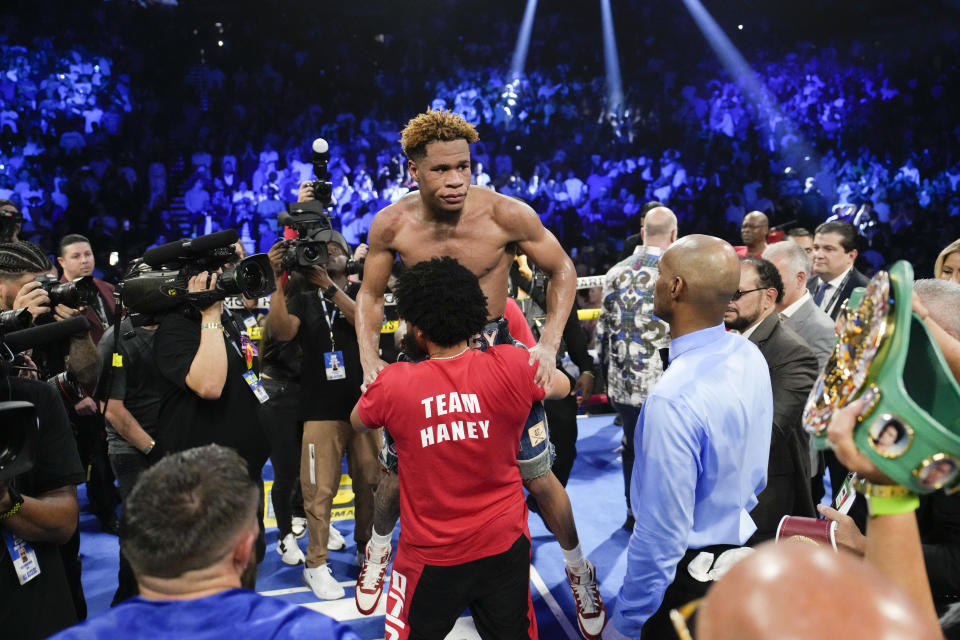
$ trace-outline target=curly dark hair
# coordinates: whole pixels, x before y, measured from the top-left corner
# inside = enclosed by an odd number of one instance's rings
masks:
[[[442,347],[450,347],[478,333],[486,325],[487,313],[487,300],[475,275],[453,258],[441,257],[418,263],[402,271],[394,288],[399,315],[423,331],[430,341]]]

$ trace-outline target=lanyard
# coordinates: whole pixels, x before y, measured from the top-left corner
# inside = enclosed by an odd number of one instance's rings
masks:
[[[234,316],[227,310],[221,317],[221,321],[223,325],[224,339],[231,344],[241,359],[245,361],[248,370],[252,369],[252,351],[243,345],[242,334],[236,326]]]
[[[335,305],[332,314],[328,311],[325,298],[322,295],[318,290],[318,296],[320,299],[326,321],[327,321],[328,328],[331,345],[331,351],[336,351],[336,348],[333,330],[334,321],[335,321],[339,310]]]

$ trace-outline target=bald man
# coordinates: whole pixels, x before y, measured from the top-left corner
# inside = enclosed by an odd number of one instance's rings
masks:
[[[761,257],[767,246],[766,242],[766,238],[769,231],[769,221],[766,215],[759,211],[753,211],[744,216],[741,226],[741,235],[744,245],[735,247],[738,256],[743,257]]]
[[[711,590],[697,613],[696,640],[757,640],[771,638],[809,638],[830,636],[847,640],[873,640],[877,638],[912,640],[940,639],[942,635],[929,615],[873,567],[847,554],[839,554],[808,543],[792,542],[763,545],[747,559],[733,567]]]
[[[676,241],[661,257],[654,292],[654,314],[670,324],[670,365],[647,395],[636,428],[634,443],[636,459],[632,477],[631,504],[636,522],[628,545],[626,577],[619,593],[613,622],[604,638],[670,637],[669,610],[704,595],[715,569],[726,566],[748,551],[740,548],[757,529],[749,515],[766,483],[773,414],[772,390],[766,362],[756,346],[739,335],[725,332],[723,315],[740,282],[740,265],[736,252],[730,244],[711,236],[691,235]]]
[[[623,432],[621,457],[624,481],[627,516],[623,528],[632,532],[634,521],[630,507],[630,484],[635,457],[633,448],[635,427],[645,397],[664,369],[661,354],[669,345],[669,331],[666,323],[653,315],[653,290],[658,271],[657,265],[661,255],[677,239],[677,220],[675,214],[666,206],[657,206],[647,211],[641,231],[642,244],[629,256],[619,262],[608,271],[604,279],[601,314],[597,324],[597,338],[607,379],[607,393],[622,421]]]

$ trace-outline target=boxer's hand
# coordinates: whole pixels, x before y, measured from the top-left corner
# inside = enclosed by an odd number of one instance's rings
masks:
[[[853,432],[857,424],[856,418],[863,411],[865,401],[861,398],[839,410],[832,418],[827,430],[829,440],[838,460],[850,470],[858,473],[861,477],[878,484],[895,484],[892,480],[878,469],[857,447],[853,439]]]
[[[378,358],[373,364],[372,366],[363,366],[363,370],[364,374],[363,379],[363,383],[361,387],[361,392],[365,392],[368,385],[373,383],[379,374],[388,364],[388,363],[383,360]]]
[[[537,368],[535,378],[535,383],[539,386],[545,388],[549,381],[553,370],[556,370],[556,349],[552,349],[542,343],[539,343],[529,350],[529,357],[528,364],[532,365],[537,362]]]
[[[849,516],[841,513],[835,509],[821,504],[817,505],[818,512],[828,520],[834,521],[838,523],[836,534],[836,541],[838,546],[858,556],[863,556],[865,552],[866,538],[860,531],[853,519]]]

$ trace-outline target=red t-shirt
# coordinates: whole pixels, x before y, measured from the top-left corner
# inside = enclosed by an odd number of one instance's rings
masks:
[[[508,328],[511,335],[514,339],[518,340],[530,348],[536,345],[536,340],[518,303],[512,298],[507,296],[504,311],[504,316],[508,323]]]
[[[401,548],[422,563],[437,565],[460,564],[505,552],[527,528],[527,511],[516,459],[522,430],[533,402],[544,399],[545,391],[534,383],[535,366],[528,365],[528,352],[513,345],[497,345],[484,351],[472,350],[450,360],[429,360],[419,363],[394,363],[385,368],[362,396],[358,406],[359,418],[369,427],[386,426],[396,444],[399,461],[401,513]]]

